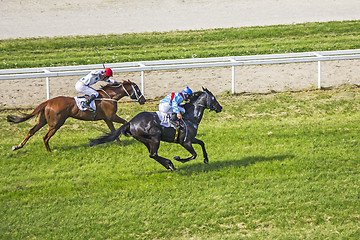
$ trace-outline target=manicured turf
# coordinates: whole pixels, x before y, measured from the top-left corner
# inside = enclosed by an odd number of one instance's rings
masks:
[[[14,39],[0,40],[0,68],[6,69],[11,68],[40,67],[60,66],[67,65],[99,64],[100,61],[94,49],[96,47],[99,51],[105,63],[188,58],[197,57],[215,57],[298,52],[355,49],[360,49],[360,34],[359,21],[344,21],[342,22],[310,23],[259,27],[251,27],[205,30],[144,33],[138,34],[106,35],[46,38]]]
[[[7,114],[19,114],[13,110],[0,110],[0,213],[0,239],[238,239],[242,237],[252,239],[357,239],[360,234],[359,188],[360,184],[360,138],[360,88],[346,86],[340,89],[257,95],[224,95],[216,97],[223,107],[222,113],[206,112],[197,136],[206,143],[210,164],[206,166],[202,161],[201,147],[195,146],[200,157],[186,164],[173,161],[179,172],[170,172],[149,157],[145,146],[131,138],[122,137],[122,144],[110,143],[89,148],[87,139],[98,137],[108,130],[104,122],[86,122],[69,119],[50,141],[53,152],[47,153],[42,142],[45,129],[34,136],[23,149],[12,152],[11,147],[21,141],[34,123],[35,119],[16,125],[11,125],[5,121]],[[119,103],[119,114],[128,120],[140,111],[156,111],[157,100],[141,106],[130,103]],[[179,145],[162,143],[159,154],[169,158],[178,155],[185,157],[190,155]]]

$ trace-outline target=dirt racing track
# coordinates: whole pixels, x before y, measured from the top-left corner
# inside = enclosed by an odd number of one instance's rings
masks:
[[[357,0],[323,0],[315,1],[277,0],[239,1],[233,0],[157,1],[137,1],[81,0],[74,3],[39,0],[21,1],[0,1],[2,12],[0,16],[0,39],[26,37],[46,37],[72,35],[79,35],[161,31],[235,27],[261,25],[288,24],[306,22],[359,19],[360,5]],[[313,87],[317,85],[317,62],[292,64],[236,67],[236,92],[259,92],[295,90]],[[204,69],[145,72],[145,94],[147,98],[161,96],[171,91],[176,91],[188,85],[195,90],[200,90],[202,86],[207,87],[216,94],[231,90],[231,68],[210,68]],[[34,106],[46,100],[46,86],[45,79],[1,80],[0,97],[0,108],[7,107]],[[322,78],[323,86],[334,86],[346,83],[353,84],[360,84],[359,60],[322,62]],[[77,96],[74,86],[79,77],[50,78],[51,97],[62,95],[67,96]],[[130,79],[140,84],[140,73],[115,74],[114,79],[118,81]],[[8,94],[9,89],[13,90],[13,94]]]

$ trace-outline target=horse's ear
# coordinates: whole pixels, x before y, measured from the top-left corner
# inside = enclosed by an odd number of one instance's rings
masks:
[[[207,88],[202,87],[203,91],[208,91]]]

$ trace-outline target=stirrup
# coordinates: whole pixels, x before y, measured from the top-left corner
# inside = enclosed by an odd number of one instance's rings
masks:
[[[87,110],[94,111],[94,109],[89,105],[92,104],[86,101],[85,101],[83,102],[82,103],[82,107]]]
[[[174,121],[174,120],[169,119],[169,123],[173,125],[174,127],[179,128],[180,125],[179,120]]]

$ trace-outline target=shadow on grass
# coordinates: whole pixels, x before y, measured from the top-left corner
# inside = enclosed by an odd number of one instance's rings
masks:
[[[58,151],[66,151],[74,149],[85,148],[104,149],[110,146],[112,146],[125,147],[129,145],[134,144],[134,140],[130,139],[123,138],[122,140],[121,138],[121,142],[120,144],[116,141],[108,143],[102,144],[92,147],[90,147],[88,141],[87,143],[83,143],[81,144],[61,146],[59,145],[56,147]]]
[[[283,161],[286,159],[291,159],[295,157],[296,156],[290,155],[277,155],[273,156],[267,156],[269,157],[261,156],[251,156],[236,160],[215,161],[211,162],[211,160],[208,165],[201,162],[193,164],[185,165],[181,165],[176,164],[178,168],[181,175],[189,175],[193,173],[194,172],[207,172],[214,171],[225,168],[233,167],[237,168],[242,167],[246,167],[253,164],[261,162],[274,161]]]

